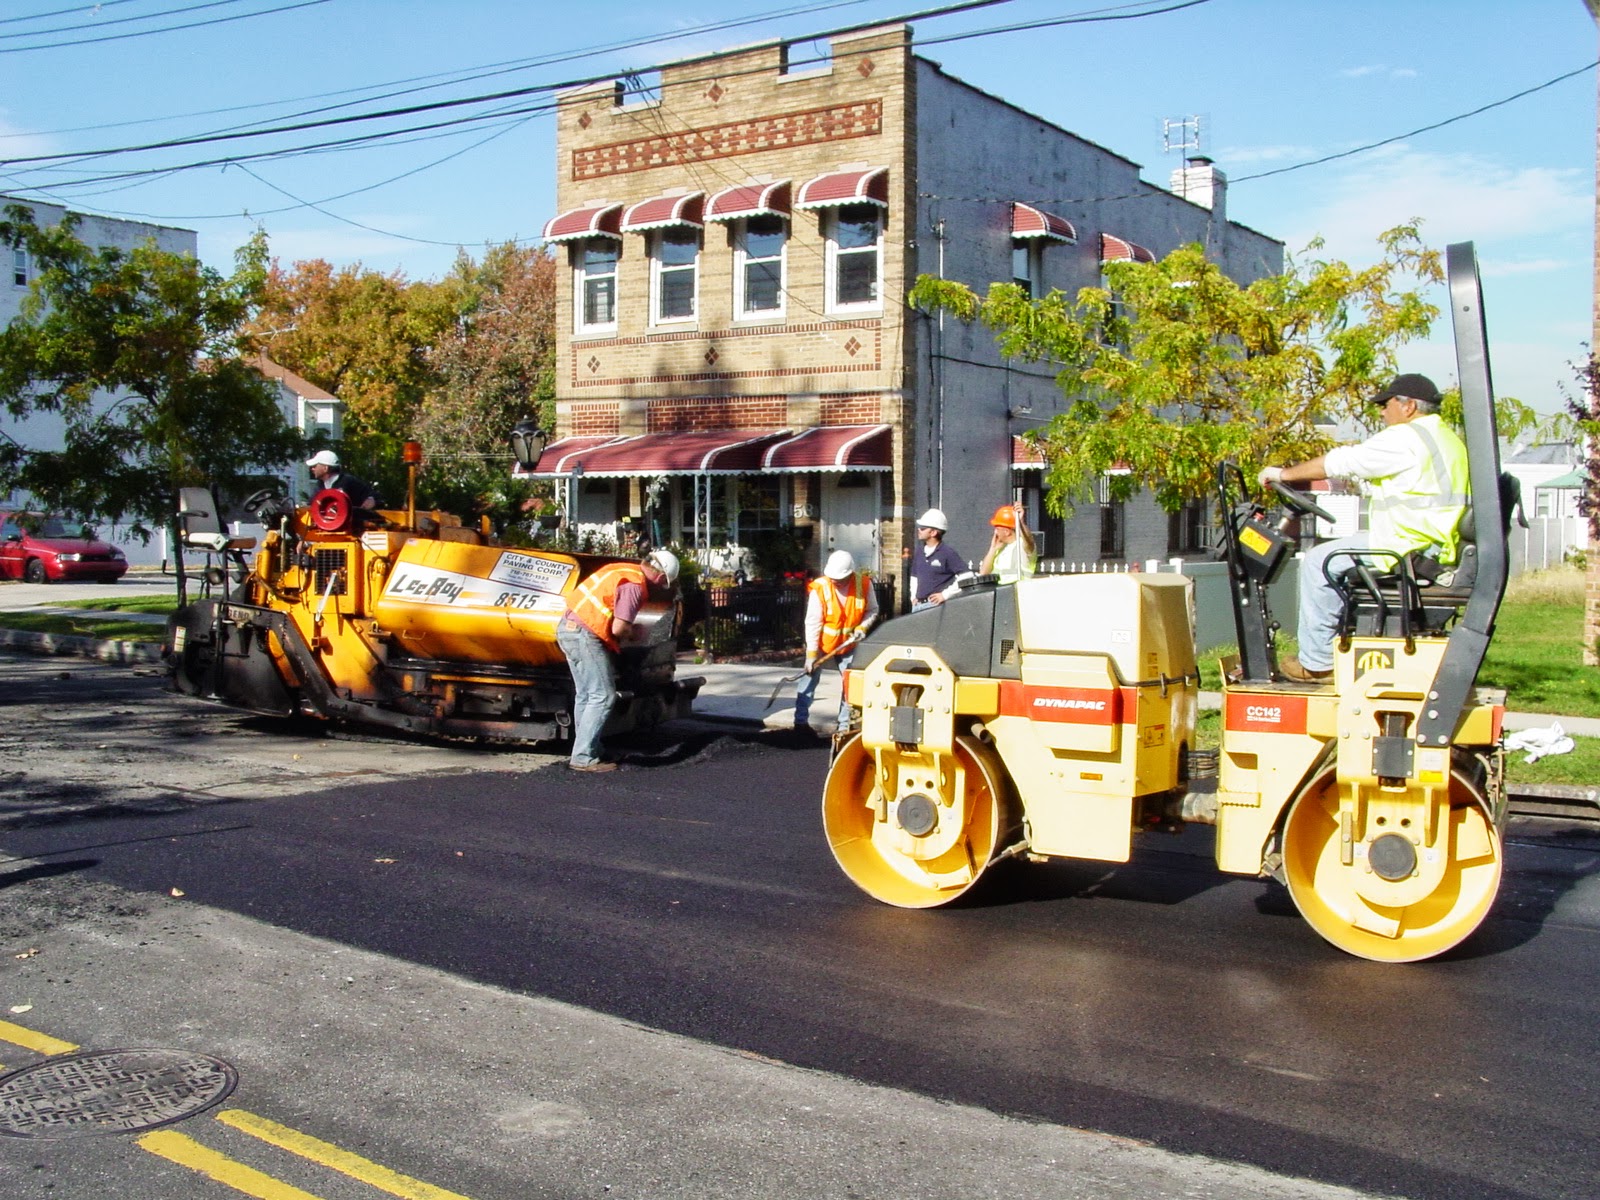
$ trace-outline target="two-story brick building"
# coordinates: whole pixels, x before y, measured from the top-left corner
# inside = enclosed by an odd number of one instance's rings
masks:
[[[1004,361],[989,331],[908,309],[904,296],[921,272],[960,280],[982,291],[994,280],[1019,280],[1038,294],[1098,284],[1107,259],[1160,256],[1181,244],[1201,241],[1232,276],[1247,281],[1282,269],[1282,243],[1225,220],[1223,176],[1202,160],[1181,169],[1174,180],[1194,201],[1140,181],[1138,165],[957,80],[911,50],[910,28],[896,24],[836,38],[823,58],[802,62],[798,46],[775,42],[680,62],[661,71],[659,94],[643,96],[611,82],[564,92],[558,112],[558,209],[544,236],[564,249],[570,279],[558,306],[558,430],[536,473],[559,481],[581,525],[644,518],[657,538],[700,548],[749,543],[765,530],[791,525],[809,540],[812,561],[841,546],[882,575],[898,575],[916,514],[933,505],[950,514],[952,543],[976,558],[988,545],[987,515],[1015,494],[1025,499],[1051,553],[1124,559],[1166,553],[1174,522],[1154,507],[1044,522],[1037,465],[1018,452],[1016,436],[1064,407],[1050,367]]]

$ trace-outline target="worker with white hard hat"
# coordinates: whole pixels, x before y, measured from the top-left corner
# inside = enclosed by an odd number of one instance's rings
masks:
[[[911,598],[913,611],[941,603],[960,590],[955,579],[968,569],[965,560],[943,539],[949,525],[943,510],[930,508],[916,520],[916,536],[920,546],[911,552]]]
[[[854,648],[878,619],[879,610],[875,589],[868,571],[857,571],[854,558],[847,550],[834,550],[827,559],[822,576],[809,584],[805,624],[806,663],[804,673],[797,682],[794,721],[796,730],[810,734],[809,715],[824,659],[836,665],[842,673],[850,664]],[[840,729],[849,724],[850,706],[844,696],[841,677],[841,695],[838,719]]]
[[[568,766],[582,772],[615,771],[616,763],[601,757],[600,734],[618,700],[614,667],[624,639],[629,637],[651,587],[670,590],[679,576],[679,561],[670,551],[657,549],[639,563],[617,562],[606,564],[581,581],[567,599],[568,609],[557,626],[556,639],[566,657],[574,682],[573,743]]]

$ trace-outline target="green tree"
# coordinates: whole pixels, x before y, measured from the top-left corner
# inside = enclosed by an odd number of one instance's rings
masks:
[[[136,530],[172,520],[175,488],[210,484],[226,495],[247,489],[258,472],[272,471],[302,452],[303,440],[285,423],[269,384],[242,356],[241,330],[259,298],[265,275],[266,243],[259,234],[238,251],[230,278],[150,242],[132,249],[87,247],[77,236],[78,219],[70,214],[57,225],[40,228],[25,205],[12,205],[0,221],[0,244],[25,249],[38,270],[20,314],[0,335],[0,400],[15,418],[56,413],[64,432],[61,450],[7,445],[0,450],[0,484],[25,488],[50,508],[86,517],[133,518]]]
[[[1212,491],[1219,460],[1233,459],[1250,471],[1264,463],[1288,463],[1319,455],[1331,442],[1315,426],[1349,421],[1372,425],[1365,401],[1397,367],[1398,348],[1425,335],[1439,312],[1423,291],[1443,279],[1439,253],[1424,246],[1414,223],[1382,234],[1380,261],[1364,269],[1316,258],[1242,287],[1230,279],[1195,245],[1179,248],[1157,263],[1118,262],[1105,265],[1107,287],[1083,288],[1074,299],[1056,291],[1034,302],[1016,284],[994,284],[984,298],[963,285],[921,276],[910,301],[992,326],[1006,355],[1059,364],[1058,382],[1072,402],[1037,435],[1047,463],[1048,507],[1065,514],[1113,467],[1127,471],[1108,478],[1118,499],[1145,488],[1169,511]]]
[[[421,486],[430,503],[460,511],[488,513],[500,528],[521,519],[521,503],[532,494],[533,485],[511,479],[508,433],[521,420],[536,420],[547,433],[554,428],[556,262],[547,250],[507,243],[490,248],[480,264],[463,253],[447,286],[448,292],[467,300],[457,321],[429,350],[426,358],[436,377],[416,413],[411,434],[424,445],[426,466]]]

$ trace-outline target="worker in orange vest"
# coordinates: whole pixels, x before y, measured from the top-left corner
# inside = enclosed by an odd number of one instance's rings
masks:
[[[570,769],[586,772],[615,771],[616,763],[601,757],[600,735],[618,698],[614,672],[622,641],[628,638],[650,587],[671,589],[679,574],[677,557],[667,550],[655,550],[638,564],[625,562],[606,564],[580,582],[567,599],[568,609],[557,626],[556,639],[566,657],[574,682],[573,743],[569,760]]]
[[[852,660],[853,648],[878,620],[879,608],[870,573],[856,570],[854,558],[848,551],[836,550],[828,557],[823,575],[809,584],[805,622],[806,672],[797,680],[794,721],[796,730],[810,733],[809,714],[820,676],[821,660],[827,656],[843,672]],[[850,705],[842,693],[842,682],[838,724],[841,729],[849,724]]]

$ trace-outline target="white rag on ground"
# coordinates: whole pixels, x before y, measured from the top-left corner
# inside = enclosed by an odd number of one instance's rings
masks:
[[[1504,739],[1504,746],[1509,751],[1528,751],[1524,762],[1535,763],[1542,757],[1567,753],[1574,749],[1573,739],[1565,733],[1561,725],[1557,721],[1547,728],[1523,730],[1511,734]]]

